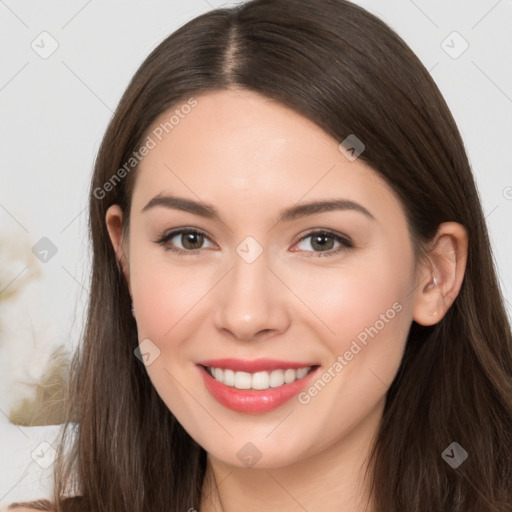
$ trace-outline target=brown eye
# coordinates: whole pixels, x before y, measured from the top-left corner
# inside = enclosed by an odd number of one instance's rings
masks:
[[[201,248],[204,238],[205,237],[201,234],[193,232],[185,232],[180,235],[180,241],[185,249],[193,250]]]
[[[354,247],[354,246],[348,237],[328,231],[317,231],[308,234],[300,239],[299,244],[310,238],[311,240],[309,245],[314,251],[308,251],[307,247],[301,251],[309,253],[308,257],[315,256],[328,256],[335,255],[343,251]],[[335,248],[336,243],[340,244]]]
[[[181,230],[176,230],[164,235],[158,240],[156,242],[164,247],[164,249],[176,252],[182,254],[199,254],[203,248],[204,242],[209,239],[206,235],[194,229],[179,229]]]
[[[335,241],[333,236],[322,234],[316,234],[311,236],[311,246],[321,251],[332,249]]]

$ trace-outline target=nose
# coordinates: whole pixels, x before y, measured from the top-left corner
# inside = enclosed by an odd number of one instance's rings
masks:
[[[214,318],[215,327],[224,334],[238,340],[248,341],[272,337],[286,331],[290,323],[290,312],[289,307],[290,293],[283,283],[269,267],[265,252],[254,261],[249,263],[235,253],[232,269],[222,281],[222,285],[218,286]]]

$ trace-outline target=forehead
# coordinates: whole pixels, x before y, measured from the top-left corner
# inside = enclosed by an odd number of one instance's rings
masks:
[[[196,95],[194,108],[184,108],[187,100],[172,107],[158,117],[148,132],[155,145],[142,160],[138,170],[132,205],[140,209],[153,197],[162,192],[215,204],[219,210],[240,215],[249,210],[274,214],[273,210],[302,201],[332,198],[343,198],[389,209],[396,215],[402,215],[401,206],[390,188],[380,176],[360,159],[351,161],[339,149],[339,143],[312,121],[279,103],[253,92],[225,90]]]

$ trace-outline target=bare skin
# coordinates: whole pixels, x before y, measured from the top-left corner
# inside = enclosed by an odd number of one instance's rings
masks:
[[[309,120],[279,104],[247,91],[223,91],[196,96],[198,103],[141,161],[132,200],[129,236],[121,236],[122,211],[114,204],[105,215],[109,234],[132,295],[140,342],[148,338],[161,352],[146,371],[160,396],[190,435],[208,452],[208,469],[200,512],[267,511],[320,511],[372,512],[364,474],[367,456],[381,421],[386,393],[398,369],[412,320],[427,326],[440,321],[460,290],[466,262],[467,235],[463,227],[453,222],[440,224],[428,257],[416,262],[403,209],[390,187],[360,159],[350,161],[338,148],[339,143]],[[317,361],[322,374],[332,375],[321,391],[307,393],[263,414],[235,412],[216,401],[206,389],[196,365],[200,360],[226,357],[245,359],[272,358],[298,362]],[[342,199],[363,207],[370,215],[352,207],[278,222],[281,210],[311,201]],[[170,194],[214,206],[220,216],[218,220],[159,205],[142,211],[153,197]],[[178,228],[194,228],[201,232],[192,246],[184,234],[176,234],[163,245],[156,242],[162,235]],[[237,455],[248,442],[257,447],[258,461],[250,467]],[[252,237],[250,251],[263,251],[249,264],[236,250],[247,237]],[[323,229],[342,236],[341,241],[329,234],[320,247],[315,241]],[[344,358],[341,371],[333,369],[338,357]],[[168,119],[170,113],[164,113],[153,126]],[[171,247],[183,249],[187,254],[172,252]],[[359,340],[359,352],[352,343]]]

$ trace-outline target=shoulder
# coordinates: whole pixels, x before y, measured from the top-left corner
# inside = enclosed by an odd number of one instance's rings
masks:
[[[50,512],[54,511],[54,508],[49,500],[37,500],[37,501],[18,503],[13,503],[8,506],[8,511],[19,512],[49,511]]]
[[[18,502],[10,504],[7,508],[7,512],[31,512],[38,511],[55,512],[56,508],[54,503],[47,499],[38,500],[27,502]],[[70,497],[66,497],[62,499],[62,510],[66,512],[90,512],[91,509],[87,501],[81,496],[72,496]]]
[[[16,506],[14,507],[9,507],[8,511],[21,512],[31,512],[44,510],[47,511],[54,511],[54,509],[53,508],[49,508],[45,509],[22,506]]]

